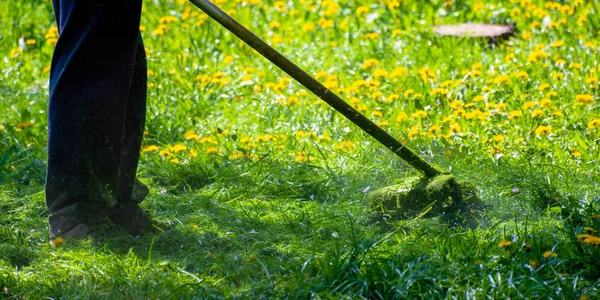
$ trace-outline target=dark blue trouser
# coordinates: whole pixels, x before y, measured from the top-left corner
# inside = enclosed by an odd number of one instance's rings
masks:
[[[46,186],[46,202],[51,213],[75,204],[97,210],[107,209],[115,204],[130,201],[138,162],[145,117],[147,73],[145,52],[139,29],[142,0],[53,0],[56,18],[60,35],[55,49],[51,67],[48,136],[48,168]]]

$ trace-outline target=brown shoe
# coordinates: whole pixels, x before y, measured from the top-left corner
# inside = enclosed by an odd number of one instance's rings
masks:
[[[149,213],[140,208],[137,203],[119,204],[109,212],[108,216],[113,223],[119,226],[128,233],[133,236],[143,235],[143,234],[156,232],[155,222],[151,217]]]
[[[59,237],[65,238],[84,239],[91,236],[102,226],[109,224],[109,221],[103,213],[97,210],[96,211],[85,208],[78,204],[74,204],[51,214],[48,219],[50,230],[50,239],[53,240]]]

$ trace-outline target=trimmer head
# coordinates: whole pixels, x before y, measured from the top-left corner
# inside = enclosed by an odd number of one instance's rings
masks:
[[[401,183],[379,189],[371,193],[368,198],[370,207],[375,211],[386,214],[395,219],[407,219],[416,217],[425,212],[425,217],[439,217],[443,221],[453,226],[459,225],[470,227],[477,227],[476,220],[487,206],[478,198],[475,187],[472,183],[458,180],[451,174],[444,174],[432,177],[407,177]]]

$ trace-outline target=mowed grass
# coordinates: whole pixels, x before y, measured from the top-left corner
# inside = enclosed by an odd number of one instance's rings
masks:
[[[434,298],[538,298],[591,299],[600,298],[600,197],[599,193],[600,117],[598,48],[600,24],[599,1],[544,2],[540,1],[375,1],[366,5],[359,1],[219,1],[219,5],[369,117],[432,162],[452,171],[457,177],[474,182],[483,201],[491,206],[478,229],[449,228],[428,215],[413,220],[396,220],[369,210],[368,193],[417,173],[186,1],[145,1],[141,28],[149,60],[149,104],[145,139],[138,177],[152,189],[144,204],[163,225],[163,232],[134,239],[111,227],[103,242],[66,240],[60,245],[49,244],[43,189],[49,64],[57,35],[50,1],[33,0],[0,2],[0,185],[0,298]],[[485,40],[436,37],[431,26],[461,22],[515,23],[517,36],[493,48]]]

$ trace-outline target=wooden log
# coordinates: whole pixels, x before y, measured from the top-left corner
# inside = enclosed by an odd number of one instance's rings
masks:
[[[497,45],[498,42],[506,39],[514,35],[514,27],[510,25],[487,24],[469,23],[463,24],[439,25],[433,27],[433,31],[437,34],[441,36],[469,37],[474,38],[487,38],[490,45]]]

